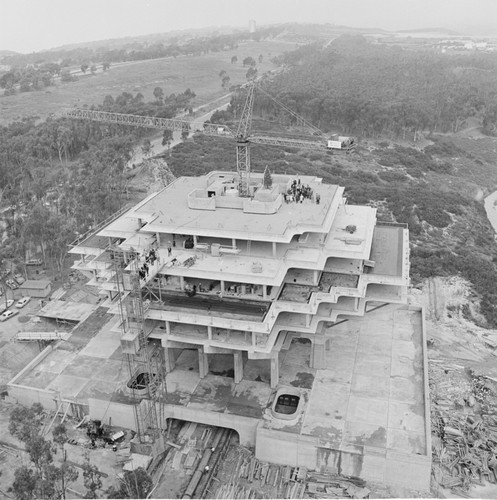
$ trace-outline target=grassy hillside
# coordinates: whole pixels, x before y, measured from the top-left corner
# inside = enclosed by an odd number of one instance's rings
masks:
[[[264,59],[257,66],[260,75],[276,66],[270,62],[271,58],[285,51],[293,49],[295,45],[285,41],[273,41],[248,42],[240,45],[237,49],[215,52],[204,55],[141,61],[112,65],[109,71],[92,75],[78,75],[79,81],[64,83],[58,82],[56,86],[41,92],[22,93],[10,96],[0,96],[0,125],[4,125],[14,120],[27,116],[38,116],[44,118],[52,113],[56,113],[64,107],[100,104],[106,95],[116,95],[125,91],[133,93],[141,92],[148,99],[152,96],[154,87],[161,86],[166,94],[182,92],[188,87],[196,92],[197,98],[193,105],[199,105],[226,94],[221,85],[220,71],[224,69],[230,77],[231,85],[245,83],[247,68],[242,65],[243,58],[250,56],[256,59],[261,53]],[[231,58],[236,55],[239,61],[235,64],[231,64]]]

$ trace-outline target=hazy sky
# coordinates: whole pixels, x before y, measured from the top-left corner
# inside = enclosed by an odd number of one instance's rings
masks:
[[[8,49],[23,52],[37,51],[70,43],[163,32],[172,30],[225,25],[248,27],[248,19],[255,19],[259,25],[297,21],[341,24],[357,27],[378,27],[391,30],[424,27],[444,27],[465,31],[484,30],[486,35],[497,36],[497,0],[0,0],[0,50]]]

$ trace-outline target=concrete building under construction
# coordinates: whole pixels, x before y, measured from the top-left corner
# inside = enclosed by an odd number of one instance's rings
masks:
[[[111,416],[114,424],[142,431],[163,426],[171,418],[236,429],[241,443],[253,446],[260,460],[334,471],[387,483],[428,490],[430,474],[430,431],[423,310],[407,304],[409,277],[409,234],[405,225],[377,222],[375,207],[347,205],[342,186],[323,184],[319,178],[308,176],[273,175],[269,183],[262,174],[250,173],[247,196],[239,196],[237,174],[216,171],[201,177],[183,177],[101,225],[76,243],[70,252],[81,256],[73,267],[90,278],[89,284],[99,287],[103,300],[94,314],[105,315],[105,326],[87,339],[76,326],[72,348],[48,348],[9,384],[9,394],[23,403],[65,401],[70,409],[103,420]],[[123,371],[124,358],[130,368]],[[53,369],[55,359],[62,363]]]

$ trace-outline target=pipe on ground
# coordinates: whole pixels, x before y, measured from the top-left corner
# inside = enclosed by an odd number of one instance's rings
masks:
[[[230,430],[226,429],[219,429],[217,433],[211,446],[205,450],[203,454],[199,464],[192,477],[182,497],[184,499],[191,499],[204,473],[213,452],[218,446],[221,440]]]
[[[229,445],[231,439],[232,431],[228,429],[227,431],[220,440],[219,445],[215,449],[210,458],[209,465],[209,471],[201,477],[200,481],[194,493],[193,498],[199,499],[203,498],[208,486],[211,482],[211,479],[215,472],[218,463],[221,458],[225,453],[226,445]]]

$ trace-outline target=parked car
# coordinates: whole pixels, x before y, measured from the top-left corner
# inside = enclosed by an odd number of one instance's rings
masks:
[[[20,285],[24,283],[25,282],[25,278],[21,275],[23,274],[15,274],[14,277],[15,281]]]
[[[7,279],[6,282],[7,286],[13,290],[14,290],[20,287],[19,286],[15,280],[11,279]]]
[[[33,259],[28,259],[30,260],[26,261],[26,265],[31,266],[38,266],[43,264],[43,260],[40,258],[37,258]]]
[[[19,308],[21,308],[25,306],[31,299],[31,297],[29,296],[25,296],[18,300],[17,304],[16,302],[16,307]]]
[[[19,311],[15,310],[8,310],[6,311],[0,315],[0,321],[5,321],[9,319],[15,315],[19,313]]]

